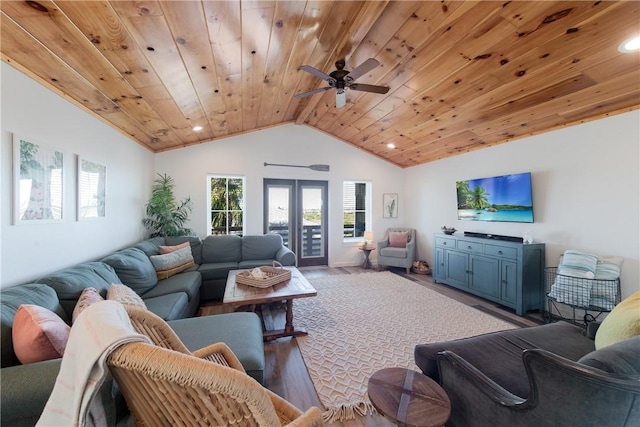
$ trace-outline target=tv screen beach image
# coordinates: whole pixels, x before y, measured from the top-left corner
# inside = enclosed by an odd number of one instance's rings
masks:
[[[516,174],[469,180],[456,182],[458,213],[458,219],[463,220],[533,223],[533,208],[530,173]]]

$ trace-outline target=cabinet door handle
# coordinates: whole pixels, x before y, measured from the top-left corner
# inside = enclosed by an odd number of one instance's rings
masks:
[[[499,255],[503,255],[503,251],[499,250],[498,253]]]
[[[503,285],[504,284],[508,284],[508,281],[506,280],[502,280]]]
[[[443,245],[446,246],[447,244],[447,242],[443,242]]]
[[[468,246],[468,249],[470,250],[473,248],[470,246]]]

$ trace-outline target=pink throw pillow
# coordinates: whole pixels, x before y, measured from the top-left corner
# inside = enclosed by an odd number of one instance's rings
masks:
[[[84,289],[81,294],[74,308],[72,315],[72,323],[74,323],[79,315],[84,309],[93,304],[100,301],[103,301],[104,299],[100,294],[98,290],[92,287]]]
[[[183,248],[190,247],[190,242],[188,241],[181,244],[173,246],[159,246],[159,253],[161,254],[165,254],[173,252]]]
[[[405,248],[407,244],[408,236],[408,232],[395,232],[391,231],[393,232],[389,232],[389,246],[392,247]]]
[[[59,358],[64,354],[71,328],[56,314],[42,306],[22,304],[18,309],[14,317],[12,329],[12,336],[14,351],[19,361],[24,364]]]

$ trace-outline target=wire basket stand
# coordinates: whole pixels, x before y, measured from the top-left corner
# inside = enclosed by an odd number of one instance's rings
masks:
[[[557,267],[546,267],[545,272],[545,277],[547,304],[547,310],[543,312],[543,318],[546,323],[561,320],[567,321],[577,325],[586,327],[588,323],[596,321],[602,314],[610,312],[621,300],[621,288],[619,278],[612,280],[590,279],[580,278],[558,274]],[[560,309],[563,305],[571,308],[572,317],[565,317]],[[582,319],[578,321],[581,310],[583,312]]]

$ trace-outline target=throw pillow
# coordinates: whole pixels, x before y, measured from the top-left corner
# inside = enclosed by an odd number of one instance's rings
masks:
[[[57,315],[48,309],[36,305],[22,304],[18,309],[14,317],[12,329],[12,336],[14,351],[19,361],[23,364],[27,364],[41,361],[54,359],[62,357],[67,344],[71,328]]]
[[[635,336],[640,335],[640,291],[638,291],[622,301],[607,315],[598,329],[595,336],[595,347],[597,350],[618,342]]]
[[[598,259],[596,255],[589,254],[571,250],[568,250],[564,252],[561,263],[558,267],[558,274],[567,276],[591,279],[595,278],[595,272],[597,267]]]
[[[107,300],[114,300],[124,304],[138,306],[146,309],[146,305],[140,296],[134,291],[126,285],[118,284],[112,284],[109,288],[107,292]]]
[[[190,241],[189,243],[188,241],[181,244],[173,246],[159,246],[159,253],[161,254],[165,254],[177,251],[178,250],[188,247],[190,248]]]
[[[640,336],[635,337],[619,342],[598,350],[593,351],[582,357],[578,362],[604,371],[609,373],[621,375],[640,375],[640,357],[637,356],[640,354]]]
[[[389,233],[389,246],[392,247],[405,248],[407,244],[408,240],[408,232],[404,231],[405,232],[396,232],[392,231],[390,232]]]
[[[190,246],[165,254],[151,256],[149,257],[156,270],[156,273],[159,280],[165,279],[173,275],[190,268],[195,265]]]
[[[74,308],[72,315],[72,323],[74,323],[80,313],[86,308],[92,304],[99,301],[103,301],[104,299],[100,294],[98,290],[92,287],[84,289],[81,294]]]

